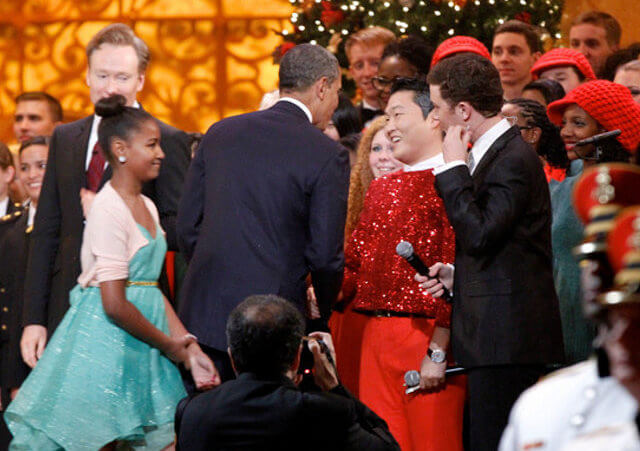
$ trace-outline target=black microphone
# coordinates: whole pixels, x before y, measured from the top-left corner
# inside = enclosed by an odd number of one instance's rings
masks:
[[[585,139],[577,142],[573,145],[576,147],[585,146],[591,144],[597,143],[604,140],[611,138],[615,138],[621,134],[621,130],[617,129],[612,131],[601,133]]]
[[[419,256],[415,254],[412,244],[407,241],[400,241],[396,247],[396,253],[407,261],[419,274],[432,279],[429,275],[429,269],[422,261]],[[442,284],[444,293],[443,294],[443,298],[448,302],[452,302],[453,298],[448,289]],[[441,283],[440,279],[436,277],[435,280]]]

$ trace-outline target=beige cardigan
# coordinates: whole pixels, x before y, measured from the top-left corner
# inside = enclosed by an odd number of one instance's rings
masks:
[[[84,231],[81,252],[81,265],[82,271],[77,281],[82,287],[92,286],[97,287],[102,282],[114,280],[126,280],[128,276],[128,263],[138,250],[149,243],[137,225],[130,210],[118,193],[114,189],[108,181],[94,199],[89,213]],[[159,218],[157,210],[153,202],[145,196],[141,195],[155,222],[157,233],[164,233],[159,224]]]

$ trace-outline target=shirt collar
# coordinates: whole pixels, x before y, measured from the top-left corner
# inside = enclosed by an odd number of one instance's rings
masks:
[[[444,159],[442,153],[438,153],[438,154],[425,160],[419,162],[413,165],[405,165],[403,169],[407,172],[421,171],[433,169],[444,164]]]
[[[362,101],[362,108],[365,109],[376,111],[377,111],[380,109],[370,104],[363,98]]]
[[[10,200],[8,195],[4,200],[0,201],[0,212],[2,212],[0,215],[0,216],[4,216],[6,213],[8,209],[9,202]]]
[[[312,113],[311,112],[307,106],[302,102],[297,99],[296,99],[289,97],[281,97],[278,101],[278,102],[283,101],[289,102],[297,106],[304,112],[308,119],[310,123],[313,123]]]
[[[512,127],[506,119],[502,119],[478,138],[473,145],[471,150],[475,163],[475,167],[477,167],[483,157],[496,140],[508,130]]]

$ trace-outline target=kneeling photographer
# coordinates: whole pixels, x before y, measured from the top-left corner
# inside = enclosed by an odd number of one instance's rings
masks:
[[[185,399],[179,404],[176,415],[176,427],[178,450],[300,450],[399,450],[399,446],[390,433],[385,422],[340,385],[335,365],[335,354],[330,334],[316,332],[304,337],[304,318],[291,303],[274,295],[255,295],[247,298],[232,311],[226,326],[230,357],[237,377],[208,392]],[[303,392],[296,386],[301,351],[306,342],[314,356],[314,379],[322,392]]]

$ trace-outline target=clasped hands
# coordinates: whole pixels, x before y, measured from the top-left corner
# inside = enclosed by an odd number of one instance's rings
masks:
[[[190,371],[197,389],[204,391],[218,386],[221,382],[219,374],[215,366],[209,357],[203,352],[198,344],[195,336],[191,334],[187,334],[179,337],[170,337],[168,346],[163,351],[171,360],[177,363],[182,363],[186,369]]]

